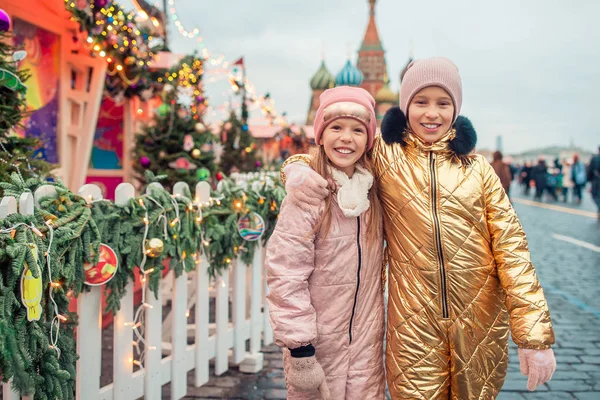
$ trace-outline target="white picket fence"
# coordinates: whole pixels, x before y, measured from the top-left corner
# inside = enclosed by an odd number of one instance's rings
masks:
[[[260,351],[261,346],[273,343],[273,334],[269,321],[267,304],[265,300],[267,289],[263,266],[264,250],[262,246],[257,249],[251,266],[247,266],[239,259],[232,261],[232,268],[211,281],[207,273],[208,262],[204,257],[198,256],[196,271],[176,278],[171,274],[166,275],[165,279],[171,279],[171,313],[165,320],[165,327],[162,318],[164,290],[159,291],[158,299],[147,289],[146,300],[153,308],[145,308],[145,340],[148,348],[154,348],[147,352],[144,367],[134,372],[133,355],[133,332],[128,323],[134,319],[134,285],[129,283],[126,296],[121,300],[121,309],[114,317],[113,366],[113,383],[100,388],[102,344],[102,319],[101,298],[104,287],[92,287],[92,291],[79,295],[78,302],[77,352],[79,356],[77,365],[76,398],[83,400],[131,400],[143,397],[149,400],[162,399],[162,385],[170,383],[171,399],[180,399],[186,395],[188,372],[194,370],[194,386],[200,387],[209,381],[209,361],[214,359],[214,374],[220,375],[227,371],[230,364],[237,364],[242,372],[255,373],[263,369],[263,355]],[[39,188],[34,195],[26,193],[18,200],[8,196],[2,199],[0,205],[0,218],[13,213],[31,215],[41,198],[57,195],[53,187],[46,185]],[[126,205],[135,195],[134,187],[128,183],[122,183],[116,188],[115,201],[116,205]],[[94,185],[84,185],[78,193],[90,201],[101,200],[101,189]],[[203,203],[210,200],[210,185],[201,181],[196,187],[196,199]],[[11,390],[10,384],[3,384],[2,393],[5,400],[19,399],[19,395]],[[215,298],[216,306],[215,323],[209,323],[209,302],[211,297]],[[195,325],[188,324],[187,315],[195,304]],[[173,193],[183,195],[186,183],[177,183]],[[194,344],[188,346],[188,336],[194,337]],[[232,316],[228,315],[230,301],[232,305]],[[245,350],[249,339],[249,351]]]

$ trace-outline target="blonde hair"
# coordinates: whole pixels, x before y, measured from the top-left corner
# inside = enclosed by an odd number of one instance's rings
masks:
[[[377,198],[378,194],[378,185],[375,178],[368,194],[370,205],[368,212],[369,216],[367,223],[367,240],[371,242],[377,240],[379,231],[380,231],[382,222],[382,210],[381,205]],[[334,167],[325,153],[324,146],[315,146],[310,149],[311,168],[318,173],[325,179],[329,181],[334,180],[329,169]],[[325,206],[323,214],[311,234],[319,232],[322,236],[322,238],[326,238],[331,225],[331,204],[333,193],[330,191],[325,199]],[[373,167],[370,152],[365,152],[357,162],[361,166],[371,172],[373,171]]]

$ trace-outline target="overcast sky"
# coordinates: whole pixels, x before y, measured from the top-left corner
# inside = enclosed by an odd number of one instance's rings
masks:
[[[410,0],[377,0],[376,19],[386,56],[392,89],[398,90],[399,75],[413,47],[415,58],[446,56],[457,64],[462,75],[464,100],[462,113],[472,120],[479,135],[478,148],[495,148],[496,136],[502,135],[505,152],[515,152],[547,145],[568,145],[571,140],[578,146],[593,150],[600,144],[600,130],[595,119],[600,113],[600,2],[596,0]],[[304,123],[310,98],[309,80],[319,66],[323,52],[329,69],[335,76],[350,55],[354,64],[368,21],[368,0],[175,0],[180,19],[187,28],[200,28],[206,47],[214,54],[224,54],[231,62],[244,55],[248,77],[260,94],[271,93],[278,111],[286,111],[290,121]],[[172,24],[170,30],[172,51],[190,53],[197,47],[197,41],[183,38]],[[206,87],[212,105],[227,100],[225,84]]]

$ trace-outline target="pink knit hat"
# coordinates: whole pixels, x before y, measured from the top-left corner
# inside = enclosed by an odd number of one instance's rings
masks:
[[[320,96],[320,104],[315,117],[314,124],[314,132],[316,145],[320,144],[321,136],[327,125],[336,119],[343,118],[352,118],[364,124],[367,130],[368,139],[367,150],[371,150],[376,130],[375,101],[369,92],[361,88],[345,86],[340,86],[324,91]],[[364,119],[352,114],[337,113],[334,117],[325,121],[325,110],[330,106],[336,103],[346,103],[344,102],[355,103],[361,105],[367,110],[370,116],[369,120]]]
[[[454,110],[453,123],[459,115],[462,103],[462,84],[458,69],[454,63],[448,59],[443,57],[438,57],[412,61],[408,66],[401,81],[400,102],[400,108],[405,115],[408,116],[408,106],[413,97],[421,90],[430,86],[437,86],[442,88],[450,95],[454,105]]]

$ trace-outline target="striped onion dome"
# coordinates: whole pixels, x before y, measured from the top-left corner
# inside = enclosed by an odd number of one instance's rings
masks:
[[[392,104],[397,102],[398,98],[396,94],[390,89],[388,80],[386,81],[383,87],[376,92],[375,99],[376,103],[390,103]]]
[[[323,60],[321,66],[311,79],[310,84],[312,90],[325,90],[334,87],[334,77],[327,69]]]
[[[363,79],[363,74],[358,68],[351,64],[349,59],[340,72],[336,75],[335,80],[335,86],[358,86],[362,83]]]

